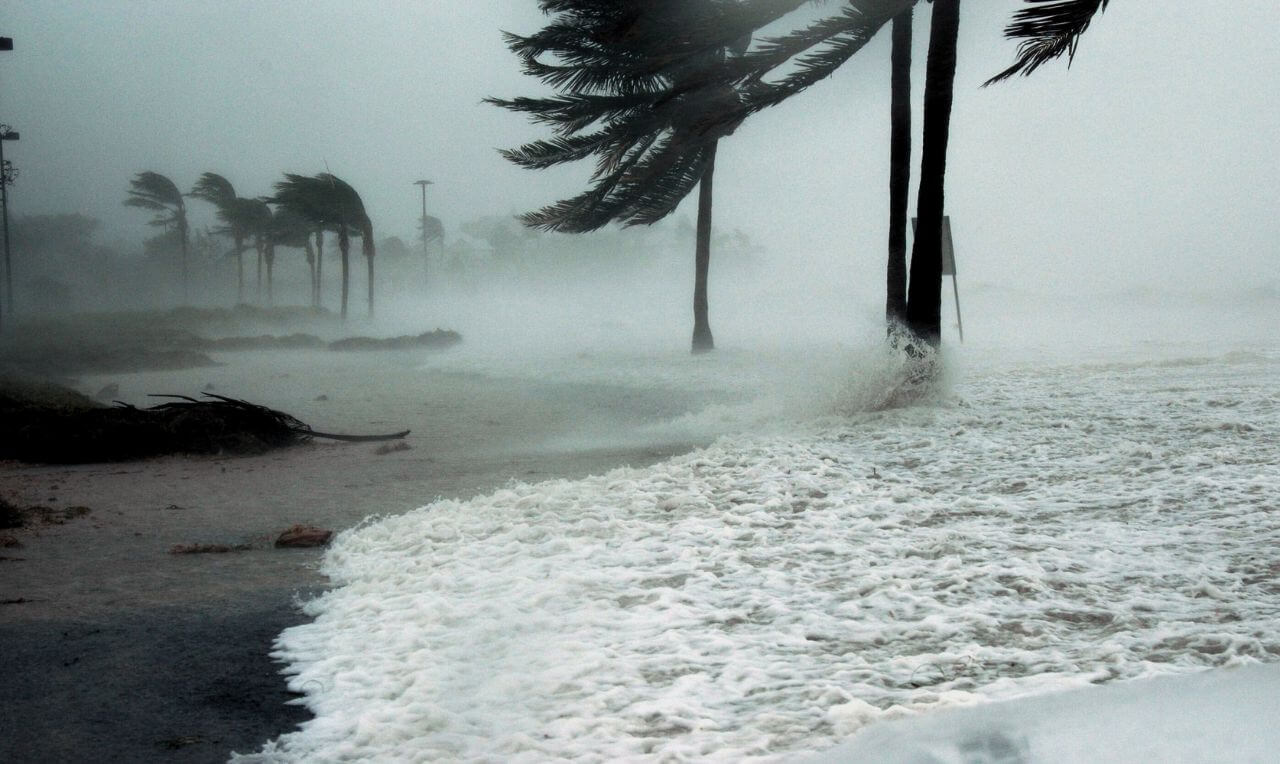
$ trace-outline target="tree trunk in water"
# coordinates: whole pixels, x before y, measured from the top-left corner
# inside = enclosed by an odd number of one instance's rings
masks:
[[[309,267],[310,277],[310,293],[309,298],[311,307],[317,307],[316,270],[316,260],[315,251],[313,247],[309,236],[304,238],[305,256]]]
[[[907,288],[906,233],[909,199],[911,146],[911,67],[913,10],[909,8],[894,18],[892,25],[891,130],[890,207],[886,296],[886,319],[888,331],[891,337],[901,330],[907,319]]]
[[[710,157],[699,183],[699,202],[696,232],[694,308],[694,327],[692,339],[692,352],[696,354],[708,352],[714,349],[713,336],[709,325],[707,288],[709,264],[712,219],[714,166],[717,144],[713,143],[710,149]]]
[[[339,237],[338,241],[341,261],[341,291],[340,314],[344,321],[347,317],[349,286],[349,247],[350,243],[348,230],[344,224],[339,229]]]
[[[941,229],[944,210],[944,187],[950,115],[952,108],[960,0],[934,0],[926,75],[920,185],[917,206],[918,222],[911,262],[908,298],[907,325],[917,338],[931,346],[939,346],[941,339],[940,313],[942,277],[941,244]]]

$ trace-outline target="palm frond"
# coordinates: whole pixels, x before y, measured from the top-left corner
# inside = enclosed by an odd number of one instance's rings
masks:
[[[1087,30],[1095,16],[1106,9],[1109,0],[1024,0],[1028,5],[1017,12],[1005,31],[1005,38],[1021,41],[1015,63],[985,82],[984,86],[1003,81],[1020,74],[1026,76],[1047,63],[1067,54],[1069,66],[1074,56],[1079,39]]]
[[[125,205],[155,210],[164,210],[184,207],[182,195],[175,184],[168,177],[148,170],[137,174],[131,181]]]
[[[232,184],[224,176],[210,172],[205,172],[199,177],[188,196],[201,199],[215,205],[219,205],[237,197]]]

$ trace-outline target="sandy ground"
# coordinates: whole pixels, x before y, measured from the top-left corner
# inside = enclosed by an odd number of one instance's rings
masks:
[[[306,710],[294,705],[268,652],[281,629],[304,619],[296,604],[325,586],[315,550],[275,550],[270,541],[296,522],[341,530],[371,515],[404,512],[442,496],[467,498],[516,480],[579,477],[624,465],[643,466],[699,444],[658,439],[628,443],[617,435],[689,411],[699,404],[687,394],[423,370],[421,354],[256,353],[220,354],[223,366],[193,370],[82,377],[79,387],[91,394],[110,381],[120,384],[120,400],[146,405],[146,393],[194,393],[204,388],[288,411],[319,430],[362,433],[411,429],[407,449],[379,454],[377,444],[316,443],[252,457],[172,457],[140,462],[66,467],[0,463],[0,493],[19,504],[91,508],[82,518],[13,532],[23,546],[0,550],[0,647],[6,669],[0,688],[0,761],[224,761],[231,751],[248,752],[307,718]],[[251,550],[223,554],[172,555],[174,544],[249,544]]]

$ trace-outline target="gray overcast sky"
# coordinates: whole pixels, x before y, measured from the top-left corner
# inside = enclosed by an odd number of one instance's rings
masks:
[[[130,176],[146,168],[167,174],[185,189],[206,169],[227,175],[243,196],[266,194],[282,171],[313,173],[329,168],[359,189],[381,235],[413,236],[420,203],[415,178],[433,179],[428,206],[453,230],[472,217],[525,211],[579,190],[585,167],[535,173],[506,164],[494,150],[546,134],[520,117],[480,103],[483,97],[537,93],[501,42],[499,30],[532,32],[543,20],[533,0],[320,0],[279,2],[155,0],[10,0],[0,14],[0,33],[15,38],[15,51],[0,56],[0,118],[23,134],[5,153],[22,171],[12,199],[16,214],[79,211],[105,220],[111,237],[142,235],[146,214],[121,206]],[[1115,0],[1084,39],[1073,67],[1054,63],[1032,78],[982,90],[981,81],[1009,63],[1015,50],[999,36],[1018,0],[966,0],[947,188],[963,279],[1016,286],[1036,280],[1103,287],[1117,283],[1275,285],[1280,274],[1276,139],[1280,134],[1280,58],[1273,44],[1280,8],[1274,0]],[[722,146],[717,168],[716,226],[741,229],[776,250],[800,253],[816,267],[847,267],[848,278],[880,283],[886,226],[888,44],[881,38],[827,82],[748,123]],[[925,59],[928,6],[917,11],[917,64]],[[693,215],[692,197],[680,212]]]

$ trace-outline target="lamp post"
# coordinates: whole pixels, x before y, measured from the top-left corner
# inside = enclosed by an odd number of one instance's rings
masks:
[[[16,169],[11,168],[10,164],[3,159],[3,140],[18,140],[19,134],[10,130],[8,126],[0,125],[0,206],[3,210],[3,241],[6,276],[7,302],[7,309],[12,316],[12,278],[10,265],[7,208],[7,187],[17,175]],[[13,38],[0,36],[0,51],[13,51]]]
[[[427,186],[433,184],[430,180],[417,180],[413,184],[420,186],[422,199],[422,215],[421,219],[422,237],[422,241],[424,249],[424,280],[429,282],[429,267],[427,218],[426,205],[426,196]]]
[[[13,315],[13,284],[11,264],[7,207],[7,188],[17,177],[17,169],[12,167],[11,163],[4,159],[3,152],[4,141],[19,140],[19,133],[13,130],[7,125],[0,124],[0,213],[3,219],[3,242],[5,266],[6,290],[6,309],[9,315]]]

